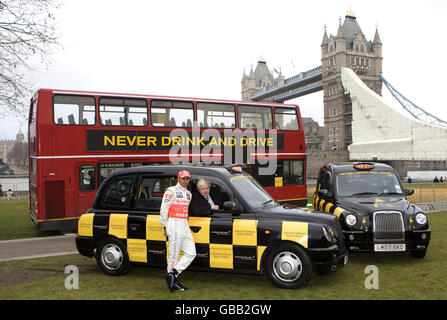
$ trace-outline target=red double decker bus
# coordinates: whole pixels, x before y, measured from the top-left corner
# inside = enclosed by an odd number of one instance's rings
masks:
[[[29,118],[29,146],[30,216],[40,230],[76,230],[78,217],[90,208],[99,185],[109,174],[126,167],[179,162],[221,164],[242,163],[245,170],[258,180],[277,201],[305,206],[307,202],[305,174],[306,164],[306,149],[299,106],[274,103],[190,98],[45,89],[41,89],[32,97]]]

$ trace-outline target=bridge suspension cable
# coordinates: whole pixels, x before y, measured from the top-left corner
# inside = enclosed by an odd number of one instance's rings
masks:
[[[381,73],[380,77],[382,81],[395,99],[396,99],[403,108],[415,118],[427,124],[439,126],[447,128],[447,122],[438,118],[415,104],[408,99],[397,90],[384,78]]]

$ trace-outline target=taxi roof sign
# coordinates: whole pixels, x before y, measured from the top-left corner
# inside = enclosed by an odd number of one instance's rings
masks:
[[[235,164],[231,164],[233,165],[228,165],[224,167],[231,173],[242,173],[242,169],[241,165]]]
[[[370,170],[375,168],[373,167],[375,167],[373,163],[355,163],[353,167],[358,170]]]
[[[231,171],[237,172],[238,173],[242,173],[242,169],[241,166],[233,166],[231,169]]]

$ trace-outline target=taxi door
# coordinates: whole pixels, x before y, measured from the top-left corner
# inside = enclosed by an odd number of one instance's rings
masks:
[[[196,245],[197,256],[193,263],[193,266],[200,267],[205,267],[213,269],[241,270],[256,270],[257,266],[257,221],[255,215],[250,213],[240,206],[237,206],[238,209],[234,212],[221,210],[213,211],[212,215],[199,217],[189,216],[189,223]],[[229,188],[225,186],[223,182],[218,179],[209,177],[204,178],[211,183],[215,190],[220,190],[221,194],[222,200],[236,201]]]
[[[164,266],[167,264],[168,242],[164,229],[160,222],[160,209],[164,192],[169,187],[175,185],[176,178],[167,174],[157,173],[146,173],[140,177],[137,184],[133,208],[134,213],[129,221],[128,233],[136,235],[132,239],[128,239],[128,251],[136,257],[132,261],[145,262],[151,265]],[[140,257],[136,252],[141,251]]]
[[[332,182],[332,177],[331,172],[323,169],[320,169],[317,180],[316,190],[314,194],[313,201],[312,200],[313,209],[323,211],[322,204],[325,202],[329,202],[334,205],[333,191]]]
[[[218,268],[238,270],[256,270],[257,266],[257,221],[255,215],[244,211],[244,208],[239,211],[233,212],[220,212],[213,215],[210,226],[210,268]]]

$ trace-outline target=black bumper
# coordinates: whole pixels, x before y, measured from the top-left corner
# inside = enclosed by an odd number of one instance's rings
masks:
[[[405,232],[405,237],[403,241],[389,240],[390,241],[382,240],[380,242],[374,241],[373,232],[355,231],[343,231],[345,240],[345,245],[347,249],[351,252],[374,252],[374,245],[381,243],[400,243],[405,244],[405,251],[419,251],[426,250],[429,246],[431,234],[431,229],[427,229],[423,230],[413,230]]]
[[[318,273],[325,273],[329,272],[334,271],[346,265],[348,261],[348,251],[345,249],[340,249],[336,244],[328,248],[316,248],[308,249],[313,263],[314,270]]]
[[[95,248],[96,248],[96,242],[93,238],[77,236],[75,239],[77,249],[80,254],[89,257],[93,257]]]
[[[77,232],[78,218],[60,219],[50,220],[38,221],[36,217],[31,213],[29,213],[29,216],[32,221],[36,224],[39,231],[54,231],[73,232]]]

